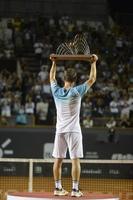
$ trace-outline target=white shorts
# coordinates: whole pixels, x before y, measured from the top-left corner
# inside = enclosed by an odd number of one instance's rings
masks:
[[[83,148],[82,139],[82,135],[81,133],[77,133],[71,132],[72,133],[68,133],[56,134],[55,136],[54,147],[52,156],[56,158],[66,158],[67,149],[69,150],[69,154],[71,159],[80,158],[84,157],[83,156]]]

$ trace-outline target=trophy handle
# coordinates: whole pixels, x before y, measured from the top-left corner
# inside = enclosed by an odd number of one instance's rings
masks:
[[[76,55],[70,54],[72,55],[63,55],[55,54],[51,54],[50,57],[51,60],[55,59],[57,61],[65,61],[69,60],[82,61],[89,61],[91,57],[91,55],[81,55],[83,54]]]

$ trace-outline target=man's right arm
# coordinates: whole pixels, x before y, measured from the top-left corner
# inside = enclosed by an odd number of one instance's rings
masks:
[[[89,78],[87,81],[87,82],[89,86],[90,88],[96,80],[97,71],[96,70],[96,63],[98,59],[97,55],[93,54],[92,55],[89,60],[91,63],[91,68]]]
[[[56,80],[56,64],[55,60],[52,60],[52,65],[50,71],[50,82],[52,82]]]

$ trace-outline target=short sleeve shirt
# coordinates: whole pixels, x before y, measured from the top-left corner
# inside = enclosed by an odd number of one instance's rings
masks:
[[[81,102],[81,100],[84,94],[88,91],[89,87],[89,86],[86,82],[77,86],[66,89],[59,86],[56,81],[52,81],[51,84],[52,95],[53,95],[56,107],[57,114],[56,133],[60,134],[62,133],[71,132],[75,132],[80,133],[81,131],[81,129],[79,121]]]

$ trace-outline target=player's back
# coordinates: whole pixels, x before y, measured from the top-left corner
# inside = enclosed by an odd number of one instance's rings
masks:
[[[56,82],[53,82],[51,85],[52,92],[56,106],[57,112],[57,118],[56,131],[57,133],[74,132],[81,132],[81,130],[79,120],[80,111],[81,103],[81,99],[84,93],[87,91],[88,87],[86,84],[83,84],[79,86],[72,87],[67,89],[59,87]]]
[[[56,126],[57,132],[61,132],[59,133],[66,132],[80,132],[79,117],[81,101],[81,97],[80,96],[77,92],[75,88],[71,88],[66,90],[67,89],[61,88],[58,90],[58,94],[55,98],[55,102],[57,111],[57,122]]]

